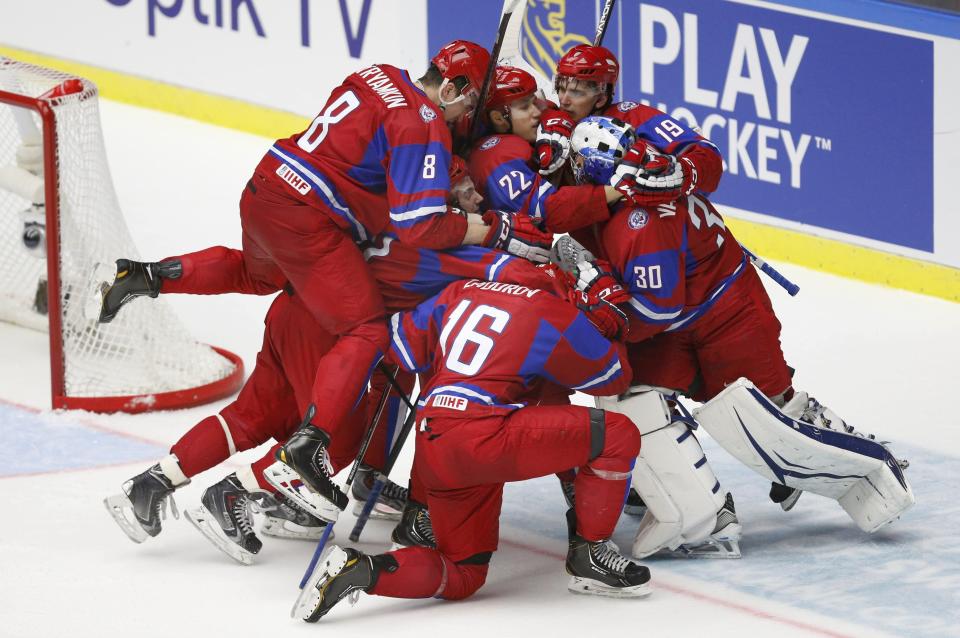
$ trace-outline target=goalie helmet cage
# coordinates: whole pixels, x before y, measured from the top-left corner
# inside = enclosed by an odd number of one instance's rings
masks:
[[[129,303],[109,325],[98,322],[102,283],[113,280],[115,258],[140,258],[119,208],[108,169],[101,131],[96,86],[82,78],[0,56],[0,320],[49,332],[52,408],[83,409],[99,412],[139,412],[190,407],[229,396],[243,384],[243,363],[234,353],[195,342],[163,299]],[[36,241],[37,219],[43,220],[41,205],[45,206],[45,255]],[[27,231],[33,225],[33,242]]]

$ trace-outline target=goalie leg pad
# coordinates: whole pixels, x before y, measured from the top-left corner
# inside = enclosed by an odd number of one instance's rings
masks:
[[[675,420],[671,409],[661,393],[653,391],[643,391],[620,399],[612,398],[599,399],[598,404],[605,409],[626,414],[637,424],[641,433],[641,452],[634,469],[633,484],[649,508],[641,521],[633,547],[633,556],[642,558],[663,549],[675,549],[683,544],[699,542],[709,537],[714,530],[718,512],[724,507],[725,496],[715,475],[707,462],[702,449],[692,430],[686,423]]]
[[[837,500],[862,530],[871,532],[895,519],[916,501],[897,459],[880,442],[843,431],[820,427],[789,417],[749,381],[742,378],[694,412],[698,421],[722,447],[753,470],[772,481]]]

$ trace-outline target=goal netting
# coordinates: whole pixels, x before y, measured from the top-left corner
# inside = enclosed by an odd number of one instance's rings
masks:
[[[234,354],[195,342],[163,298],[128,304],[110,324],[98,324],[102,282],[112,281],[117,257],[139,259],[139,254],[126,225],[114,191],[103,144],[96,86],[84,79],[0,56],[0,320],[50,333],[53,407],[82,408],[100,411],[133,411],[188,406],[219,398],[235,391],[242,381],[242,363]]]

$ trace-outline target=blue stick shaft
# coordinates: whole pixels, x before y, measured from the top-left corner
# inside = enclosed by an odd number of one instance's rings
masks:
[[[758,268],[774,281],[786,290],[791,296],[795,296],[799,291],[799,287],[784,276],[772,266],[743,246],[744,252]]]
[[[386,483],[386,478],[379,474],[375,482],[360,514],[357,519],[349,537],[352,542],[357,542],[362,531]]]
[[[334,525],[332,522],[328,522],[320,539],[305,573],[299,584],[299,588],[303,589],[309,577],[317,563],[328,541],[333,529]]]

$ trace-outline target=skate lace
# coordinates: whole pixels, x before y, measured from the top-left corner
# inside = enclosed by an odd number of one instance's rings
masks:
[[[591,543],[590,551],[596,561],[601,565],[619,574],[624,574],[627,567],[631,562],[629,559],[622,555],[607,542],[599,542],[595,543]]]
[[[433,531],[432,524],[425,510],[421,510],[417,512],[414,522],[414,527],[419,536],[424,539],[433,544],[436,544],[436,539]]]
[[[386,499],[407,502],[409,490],[391,481],[387,480],[381,493],[382,496]]]
[[[165,521],[167,517],[167,502],[169,499],[170,505],[170,512],[174,519],[179,519],[180,517],[179,509],[173,496],[172,493],[157,500],[157,501],[154,505],[154,512],[157,517],[162,517]]]
[[[253,534],[253,519],[251,511],[252,507],[249,495],[241,495],[236,498],[233,504],[231,512],[237,526],[244,535]]]

